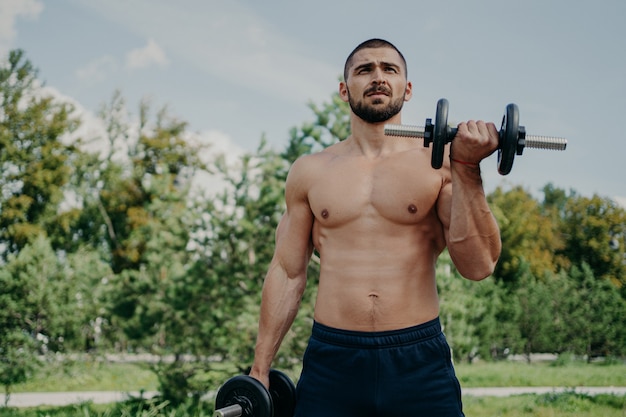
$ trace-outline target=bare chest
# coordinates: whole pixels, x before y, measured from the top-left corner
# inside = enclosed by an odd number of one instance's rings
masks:
[[[385,159],[378,161],[370,161],[357,158],[338,158],[327,164],[320,171],[308,195],[311,208],[317,221],[327,227],[335,227],[355,221],[387,221],[398,224],[415,224],[420,222],[431,212],[437,200],[441,187],[441,177],[427,164],[405,156]]]

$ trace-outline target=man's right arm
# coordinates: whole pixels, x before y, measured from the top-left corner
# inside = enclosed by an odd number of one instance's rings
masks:
[[[264,281],[255,356],[250,375],[258,379],[269,388],[269,371],[273,360],[285,335],[295,319],[306,284],[306,272],[313,248],[311,237],[313,218],[306,194],[306,174],[298,160],[292,168],[287,179],[285,191],[286,211],[279,224],[276,233],[275,252]]]

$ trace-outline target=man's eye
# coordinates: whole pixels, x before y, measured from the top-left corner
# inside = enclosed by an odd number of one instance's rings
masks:
[[[397,73],[397,69],[394,67],[386,67],[385,71],[388,72],[393,73]]]

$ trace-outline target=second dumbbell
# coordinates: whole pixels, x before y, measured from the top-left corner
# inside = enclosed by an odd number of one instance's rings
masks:
[[[216,397],[214,417],[292,417],[295,409],[295,385],[287,375],[277,370],[272,369],[269,376],[271,385],[269,390],[258,380],[247,375],[239,375],[230,379],[219,389]]]

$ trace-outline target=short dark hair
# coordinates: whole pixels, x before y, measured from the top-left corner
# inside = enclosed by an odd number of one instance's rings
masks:
[[[373,38],[363,42],[356,47],[350,54],[346,60],[344,67],[344,81],[347,81],[348,75],[348,69],[352,62],[354,55],[359,51],[363,49],[370,48],[383,48],[385,47],[393,49],[398,53],[402,60],[403,66],[404,66],[405,74],[407,73],[407,66],[406,61],[403,55],[396,46],[389,42],[385,40],[377,38]]]

